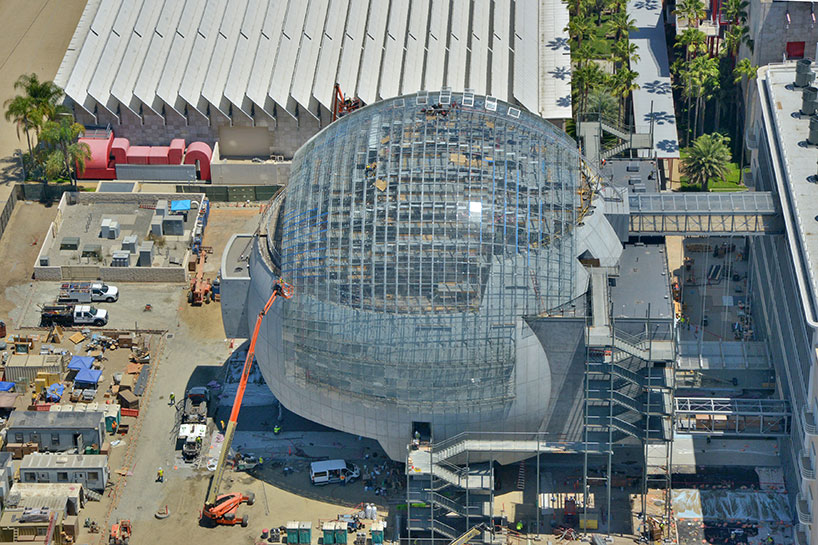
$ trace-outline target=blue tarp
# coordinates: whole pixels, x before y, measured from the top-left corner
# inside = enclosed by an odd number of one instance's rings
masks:
[[[15,384],[14,382],[10,382],[0,381],[0,392],[8,392],[13,391]]]
[[[191,209],[191,200],[175,200],[171,202],[171,212],[187,211]]]
[[[96,385],[101,377],[102,371],[86,368],[79,371],[76,376],[74,380],[75,383],[90,384]]]
[[[48,402],[59,402],[66,387],[60,383],[55,383],[48,388],[46,396]]]
[[[73,356],[68,366],[68,370],[74,370],[79,371],[83,369],[87,369],[92,367],[94,361],[94,357],[88,356]]]

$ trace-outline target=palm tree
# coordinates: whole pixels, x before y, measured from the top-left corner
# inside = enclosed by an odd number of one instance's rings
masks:
[[[622,10],[615,13],[611,18],[609,24],[610,28],[615,31],[615,39],[626,38],[632,32],[637,30],[634,19],[630,18],[626,10]]]
[[[58,104],[59,99],[63,96],[63,90],[51,81],[41,81],[35,72],[31,74],[23,74],[15,81],[14,86],[15,89],[24,91],[26,96],[31,99],[33,104],[40,114],[39,122],[35,124],[35,131],[38,131],[44,121],[51,121],[56,120],[57,116],[67,111],[65,107]]]
[[[706,101],[710,99],[715,91],[719,88],[719,66],[717,58],[703,55],[693,59],[689,62],[686,77],[690,79],[690,88],[696,100],[693,133],[694,138],[698,136],[698,128],[700,112],[703,120],[703,115],[706,108]]]
[[[682,173],[688,177],[689,182],[701,185],[702,191],[707,191],[710,181],[716,179],[722,179],[727,175],[729,163],[731,159],[729,148],[729,138],[718,133],[704,134],[694,140],[693,144],[685,150],[686,155],[682,161]]]
[[[14,122],[16,126],[18,139],[21,138],[20,131],[22,130],[25,134],[27,141],[29,156],[33,158],[33,154],[30,131],[36,127],[39,114],[39,110],[32,100],[28,97],[19,95],[15,97],[7,100],[4,104],[6,109],[5,114],[5,119],[10,122]]]
[[[679,18],[685,19],[690,27],[698,27],[700,20],[706,16],[705,4],[700,0],[679,0],[673,13]]]
[[[83,126],[64,116],[58,121],[48,121],[44,124],[41,135],[43,142],[50,146],[51,150],[47,157],[45,165],[48,176],[55,177],[66,171],[72,181],[75,188],[77,187],[77,173],[84,172],[86,162],[91,158],[91,149],[86,143],[76,141],[85,130]]]
[[[723,51],[733,58],[737,57],[740,48],[742,44],[746,44],[752,49],[752,43],[749,36],[747,27],[742,25],[733,25],[724,33]]]
[[[619,103],[616,97],[604,89],[597,88],[590,92],[587,99],[587,105],[588,111],[598,113],[602,118],[616,121],[619,114]]]
[[[749,5],[749,2],[745,0],[725,0],[723,6],[724,13],[725,17],[731,24],[735,25],[746,22],[747,12],[746,10]]]
[[[581,47],[583,40],[590,37],[592,30],[595,26],[592,20],[584,14],[579,14],[570,18],[568,25],[564,30],[568,32],[570,37],[575,43],[577,48]]]
[[[627,66],[634,62],[638,62],[640,59],[638,52],[638,46],[630,41],[626,38],[622,38],[614,43],[611,49],[613,56],[621,62],[623,66]]]
[[[707,51],[706,44],[706,35],[701,31],[695,28],[686,28],[681,34],[677,36],[675,46],[679,48],[683,48],[685,52],[685,60],[689,60],[689,59]]]
[[[572,74],[572,85],[578,107],[578,111],[580,114],[584,112],[588,95],[591,89],[601,85],[605,82],[606,76],[605,74],[596,62],[584,62],[576,67]]]

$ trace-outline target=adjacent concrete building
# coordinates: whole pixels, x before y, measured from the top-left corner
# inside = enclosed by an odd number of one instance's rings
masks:
[[[751,241],[752,281],[761,304],[756,304],[755,320],[761,329],[775,363],[781,393],[792,404],[792,423],[789,440],[782,442],[782,455],[785,466],[788,488],[792,493],[799,523],[795,535],[797,545],[818,544],[818,526],[815,522],[818,491],[816,472],[818,441],[818,398],[818,250],[818,234],[813,226],[818,219],[818,193],[816,187],[818,156],[818,135],[811,131],[815,119],[801,114],[802,92],[793,85],[795,78],[795,62],[762,67],[758,73],[754,126],[752,157],[753,179],[758,189],[772,191],[780,197],[787,234],[782,237],[758,237]],[[809,17],[799,5],[803,17]],[[805,9],[812,3],[804,3]]]

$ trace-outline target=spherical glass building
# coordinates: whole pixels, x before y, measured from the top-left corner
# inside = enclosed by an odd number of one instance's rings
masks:
[[[580,218],[586,200],[577,145],[559,129],[539,117],[492,98],[445,92],[410,95],[373,104],[335,121],[301,148],[294,158],[288,186],[271,204],[265,215],[251,256],[247,319],[252,323],[279,276],[294,286],[296,293],[265,318],[257,350],[258,363],[269,386],[284,406],[302,416],[340,430],[378,439],[392,458],[403,459],[413,424],[429,425],[436,440],[467,430],[539,431],[550,409],[551,365],[526,321],[567,304],[585,291],[588,277],[578,261]]]

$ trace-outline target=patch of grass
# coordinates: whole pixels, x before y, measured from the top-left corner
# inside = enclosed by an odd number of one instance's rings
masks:
[[[721,180],[712,180],[709,184],[709,192],[735,192],[746,191],[747,187],[743,183],[739,183],[739,168],[737,163],[732,162],[728,164],[728,171],[726,177]],[[701,185],[688,183],[687,178],[683,176],[681,178],[681,191],[686,192],[697,191],[701,191]],[[684,161],[686,154],[684,151],[680,151],[681,161]],[[745,177],[749,173],[750,169],[745,168],[744,173]]]

